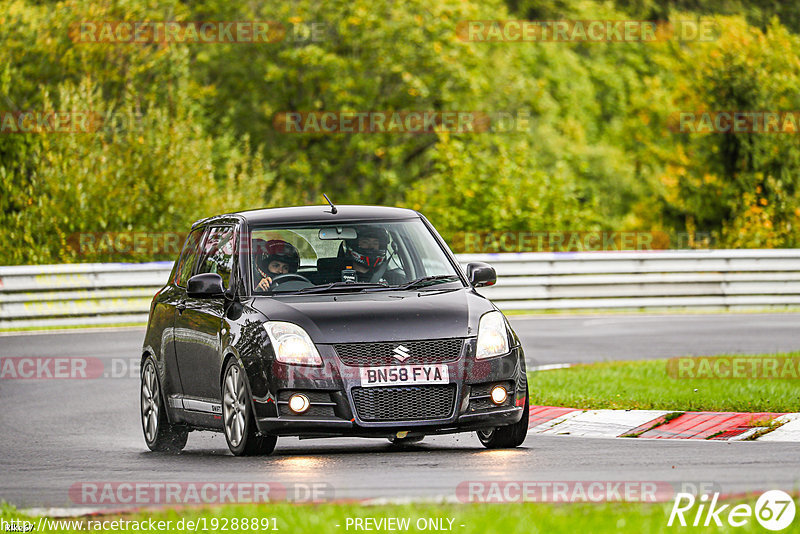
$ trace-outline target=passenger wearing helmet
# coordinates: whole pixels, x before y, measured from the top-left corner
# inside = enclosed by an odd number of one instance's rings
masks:
[[[267,241],[262,245],[255,242],[264,240],[253,240],[254,252],[256,255],[256,271],[260,274],[261,278],[254,289],[264,291],[268,290],[274,278],[279,275],[293,273],[297,272],[300,262],[300,257],[296,248],[291,244],[285,241],[276,239]]]
[[[402,283],[403,279],[402,275],[388,269],[388,260],[389,234],[384,228],[376,226],[362,226],[357,228],[357,238],[343,241],[342,258],[343,264],[342,277],[344,281],[348,281],[348,272],[355,271],[355,281],[362,282],[377,282],[393,284]]]

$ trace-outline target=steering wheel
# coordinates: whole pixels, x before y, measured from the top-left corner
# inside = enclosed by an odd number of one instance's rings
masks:
[[[283,274],[272,277],[272,281],[269,287],[269,292],[274,292],[277,286],[289,282],[295,281],[304,282],[313,285],[312,282],[305,277],[299,274],[295,273],[286,273],[288,274]]]

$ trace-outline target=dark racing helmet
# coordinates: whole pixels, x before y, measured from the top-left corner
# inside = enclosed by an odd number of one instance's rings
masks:
[[[345,240],[343,246],[345,259],[359,265],[372,269],[382,264],[386,259],[389,240],[389,234],[384,228],[376,226],[363,226],[357,228],[357,239]],[[378,240],[378,249],[368,248],[359,246],[360,241],[366,238],[370,238]]]
[[[288,264],[290,272],[297,272],[300,264],[300,256],[296,248],[291,244],[282,240],[275,239],[259,244],[255,251],[258,259],[258,266],[262,271],[267,272],[269,263],[273,261],[279,261]]]

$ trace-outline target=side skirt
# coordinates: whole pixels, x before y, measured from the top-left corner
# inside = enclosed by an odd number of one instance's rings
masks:
[[[219,431],[223,431],[222,410],[221,403],[217,403],[191,398],[187,398],[181,395],[172,395],[169,399],[169,409],[172,421],[187,424],[197,429],[201,429]]]

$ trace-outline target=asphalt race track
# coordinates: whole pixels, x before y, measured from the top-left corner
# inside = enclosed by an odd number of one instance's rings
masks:
[[[86,380],[0,380],[2,473],[0,477],[0,498],[22,507],[90,507],[94,504],[70,497],[69,488],[88,482],[275,482],[297,493],[314,486],[322,498],[351,499],[381,498],[456,498],[456,488],[464,481],[663,481],[676,487],[707,484],[726,494],[771,489],[796,490],[800,485],[800,460],[795,443],[724,442],[578,438],[530,435],[522,448],[506,451],[486,451],[473,434],[428,438],[421,444],[397,450],[382,440],[346,439],[301,440],[282,437],[272,457],[235,458],[229,454],[223,435],[193,432],[183,454],[175,456],[147,452],[141,433],[138,402],[138,370],[125,364],[130,357],[137,362],[143,329],[0,336],[0,357],[41,356],[87,356],[117,362],[105,366],[109,377]],[[515,317],[511,321],[523,341],[531,365],[687,355],[800,350],[799,314],[725,315],[652,315]]]

